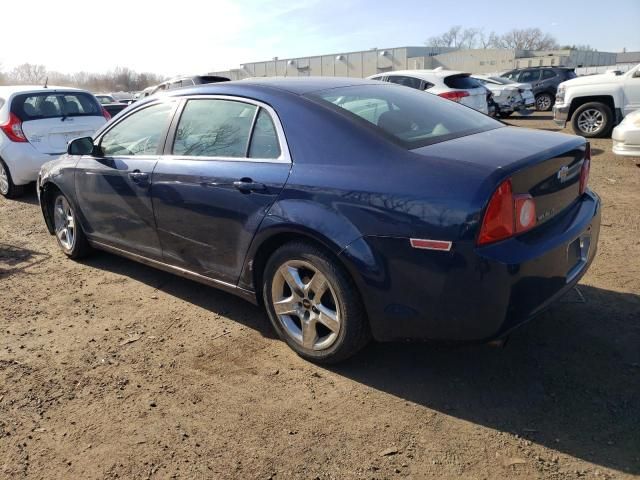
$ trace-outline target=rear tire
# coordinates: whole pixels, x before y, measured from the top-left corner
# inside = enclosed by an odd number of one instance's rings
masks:
[[[295,241],[284,245],[275,251],[268,260],[263,275],[263,301],[272,325],[278,334],[298,355],[312,362],[328,364],[340,362],[353,355],[366,345],[370,338],[370,334],[363,303],[353,281],[346,271],[333,257],[317,246],[304,242]]]
[[[498,114],[500,118],[505,119],[511,117],[512,113],[512,112],[509,113],[505,112],[501,112]]]
[[[572,120],[572,127],[575,133],[584,137],[589,138],[604,137],[610,135],[614,121],[614,117],[610,107],[605,104],[598,102],[590,102],[581,106],[573,113]]]
[[[0,159],[0,194],[5,197],[9,199],[16,198],[24,194],[24,185],[16,185],[14,184],[9,170],[7,166],[4,161]]]
[[[87,255],[91,250],[89,243],[78,221],[75,211],[65,196],[58,191],[52,194],[53,202],[49,208],[51,208],[51,217],[54,223],[55,234],[58,244],[65,255],[73,259],[78,259]]]
[[[536,105],[536,110],[541,111],[550,111],[552,108],[554,103],[554,99],[552,95],[548,93],[543,93],[536,95],[535,99]]]

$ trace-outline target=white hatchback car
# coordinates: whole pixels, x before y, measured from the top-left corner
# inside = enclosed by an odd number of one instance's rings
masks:
[[[373,75],[367,78],[398,84],[425,91],[462,104],[486,114],[488,113],[487,90],[477,80],[472,78],[468,73],[443,69],[440,67],[433,70],[416,70],[394,71]]]
[[[2,86],[0,90],[0,194],[10,199],[22,194],[25,185],[36,180],[41,166],[45,163],[66,152],[67,142],[75,138],[90,136],[110,118],[94,96],[87,91],[69,88],[22,86]]]

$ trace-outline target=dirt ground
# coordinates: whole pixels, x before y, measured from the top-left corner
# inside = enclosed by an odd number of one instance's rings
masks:
[[[87,479],[117,478],[254,479],[519,478],[632,478],[640,476],[640,169],[632,159],[613,157],[610,139],[594,140],[591,185],[604,199],[603,222],[597,259],[577,289],[541,317],[515,332],[506,347],[449,347],[419,344],[373,344],[346,364],[326,369],[303,361],[276,338],[261,310],[226,294],[103,252],[79,263],[66,259],[44,227],[34,191],[19,201],[0,200],[0,478]],[[557,131],[549,114],[513,118],[511,124]]]

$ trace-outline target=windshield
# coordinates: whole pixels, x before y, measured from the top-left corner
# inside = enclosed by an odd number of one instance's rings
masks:
[[[94,116],[102,116],[101,108],[92,95],[82,92],[44,92],[40,93],[34,93],[17,95],[12,102],[11,111],[23,121],[35,120],[48,118],[65,117]]]
[[[502,124],[481,113],[452,101],[444,99],[432,94],[404,87],[387,84],[379,85],[362,85],[331,89],[312,93],[308,96],[317,98],[329,106],[358,119],[382,131],[386,136],[405,147],[411,149],[479,132],[502,127]]]

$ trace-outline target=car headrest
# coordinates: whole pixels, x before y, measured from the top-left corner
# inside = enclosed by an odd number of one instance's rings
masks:
[[[404,114],[399,111],[387,111],[380,115],[377,122],[377,126],[389,133],[393,134],[406,132],[411,130],[411,121],[407,119],[406,114]]]

